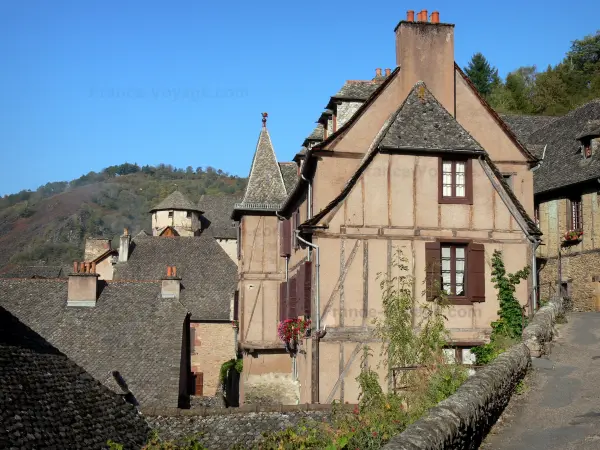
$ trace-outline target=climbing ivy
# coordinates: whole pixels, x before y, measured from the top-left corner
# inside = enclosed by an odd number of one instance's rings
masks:
[[[233,368],[240,374],[243,370],[243,359],[230,359],[222,364],[220,370],[219,378],[221,383],[224,383],[229,370]]]
[[[518,300],[515,296],[516,287],[522,280],[526,280],[530,273],[529,265],[513,274],[507,273],[500,251],[495,250],[492,257],[492,279],[498,292],[498,297],[500,308],[498,312],[499,319],[491,324],[492,328],[490,343],[471,349],[476,356],[478,364],[486,364],[494,359],[513,343],[521,339],[523,330],[527,323],[527,319]]]

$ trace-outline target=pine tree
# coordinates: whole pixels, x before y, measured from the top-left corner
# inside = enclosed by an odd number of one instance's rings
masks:
[[[479,52],[474,54],[469,63],[464,69],[465,72],[480,94],[485,97],[489,95],[493,86],[499,82],[498,72],[496,68],[492,67],[482,53]]]

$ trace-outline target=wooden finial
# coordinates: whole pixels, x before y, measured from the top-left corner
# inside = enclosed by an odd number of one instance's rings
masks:
[[[268,113],[264,112],[262,114],[262,121],[263,127],[266,127],[267,117],[268,119]]]

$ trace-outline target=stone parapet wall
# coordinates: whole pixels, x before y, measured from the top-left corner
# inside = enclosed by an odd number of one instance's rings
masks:
[[[460,449],[477,449],[508,403],[515,388],[525,375],[530,365],[530,355],[538,356],[543,353],[544,344],[551,340],[554,334],[554,324],[557,316],[565,311],[563,299],[555,298],[537,312],[530,324],[524,331],[522,344],[515,345],[466,381],[454,394],[430,410],[427,415],[407,428],[404,432],[394,437],[384,448],[388,450],[412,450],[417,448],[421,450]]]
[[[183,439],[197,435],[200,442],[210,450],[216,450],[236,448],[253,448],[262,438],[262,433],[280,430],[295,426],[303,420],[329,421],[332,413],[332,405],[310,404],[303,405],[251,406],[243,406],[239,408],[216,409],[210,408],[200,408],[192,410],[183,410],[175,408],[149,408],[141,410],[151,428],[157,430],[161,439],[174,440]],[[352,409],[355,405],[338,405],[340,407]]]

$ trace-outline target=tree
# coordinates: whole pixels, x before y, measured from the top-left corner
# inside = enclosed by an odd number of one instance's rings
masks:
[[[487,98],[491,92],[493,85],[499,81],[498,72],[496,68],[492,67],[482,53],[479,52],[474,54],[469,63],[464,69],[465,72],[480,94]]]

